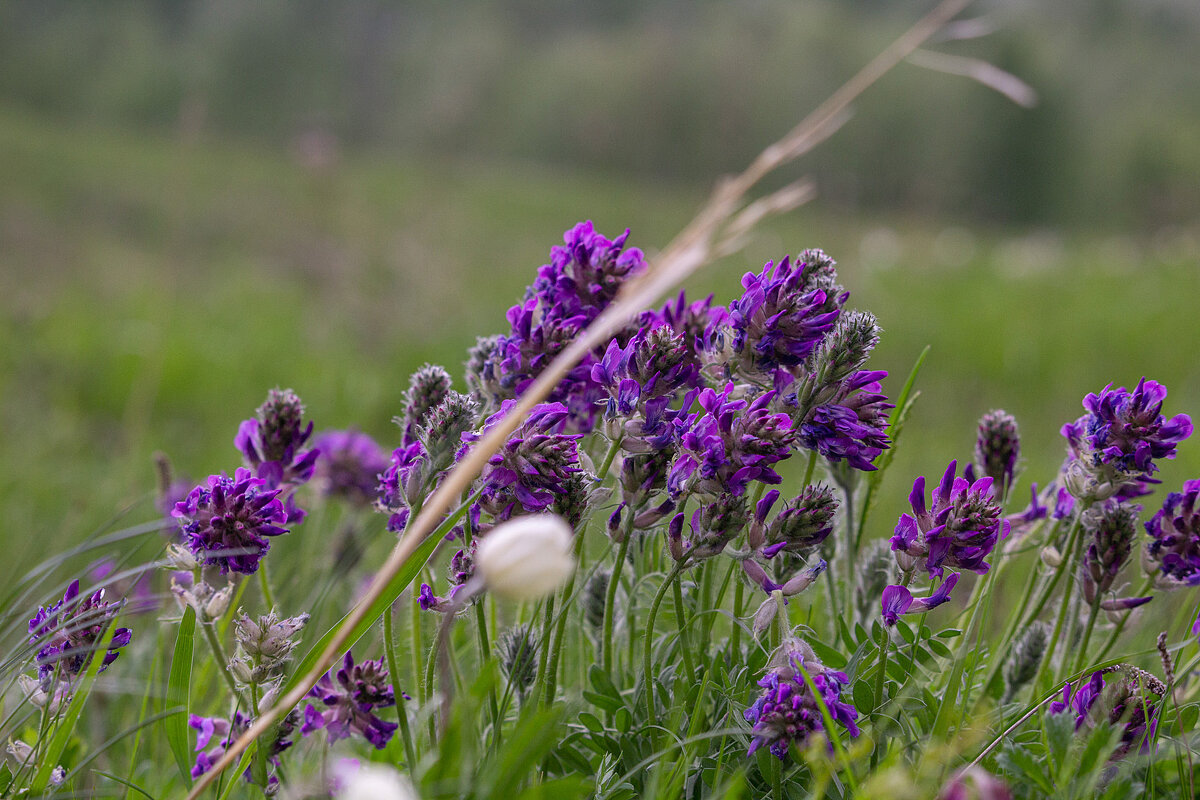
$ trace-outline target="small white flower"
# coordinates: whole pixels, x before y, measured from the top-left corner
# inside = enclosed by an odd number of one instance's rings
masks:
[[[550,514],[543,514],[514,518],[489,531],[479,542],[475,558],[476,570],[490,592],[513,601],[536,600],[549,594],[566,582],[576,569],[572,551],[572,529],[563,518]]]
[[[334,797],[338,800],[419,800],[409,780],[391,767],[380,764],[359,764],[355,759],[342,759],[334,767]]]

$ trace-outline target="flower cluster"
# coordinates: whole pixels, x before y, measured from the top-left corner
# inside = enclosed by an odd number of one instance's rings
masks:
[[[1130,559],[1137,532],[1137,519],[1140,506],[1110,501],[1093,507],[1082,516],[1084,530],[1088,538],[1082,567],[1080,584],[1085,600],[1090,604],[1103,597],[1111,591],[1119,574]],[[1110,611],[1127,610],[1150,602],[1150,597],[1098,600],[1101,608]]]
[[[860,733],[856,723],[858,712],[852,704],[842,698],[848,684],[847,674],[824,667],[806,644],[798,640],[789,640],[774,654],[767,673],[757,684],[764,690],[752,706],[744,712],[744,717],[752,726],[754,737],[749,750],[751,754],[764,745],[778,758],[784,759],[792,743],[803,748],[813,735],[823,735],[829,738],[837,734],[826,730],[818,696],[833,720],[845,728],[853,738]]]
[[[196,759],[190,771],[194,779],[208,772],[225,753],[228,747],[250,727],[255,718],[236,710],[231,720],[221,717],[203,717],[193,714],[189,716],[188,725],[196,731]],[[279,785],[279,778],[273,773],[279,766],[278,755],[292,746],[295,729],[298,722],[298,714],[291,712],[277,725],[275,737],[268,749],[268,763],[274,768],[268,778],[268,786],[262,787],[270,793]],[[252,782],[252,768],[248,767],[243,774],[244,781]]]
[[[1157,577],[1159,585],[1165,588],[1200,585],[1200,510],[1197,506],[1197,500],[1200,495],[1200,479],[1184,482],[1181,492],[1170,492],[1162,507],[1145,526],[1148,539],[1143,559],[1146,570]]]
[[[966,477],[956,477],[957,461],[951,461],[932,497],[932,507],[926,507],[924,477],[917,478],[909,498],[913,514],[902,514],[891,539],[892,546],[902,570],[909,573],[919,565],[932,577],[942,576],[945,567],[967,570],[982,574],[990,568],[986,560],[1000,538],[1007,535],[1010,527],[992,493],[993,479],[987,476],[971,482]]]
[[[341,431],[336,430],[323,432],[313,440],[314,451],[318,453],[313,474],[313,482],[320,492],[328,497],[340,498],[356,506],[368,506],[375,502],[379,494],[379,475],[390,467],[388,457],[381,447],[367,434],[352,429]]]
[[[231,571],[243,574],[253,574],[271,545],[267,538],[287,533],[288,512],[278,498],[281,489],[270,487],[265,480],[253,476],[248,469],[238,468],[233,478],[223,474],[210,476],[206,483],[196,487],[174,509],[173,516],[181,521],[181,528],[187,547],[204,564],[218,567],[222,575]]]
[[[351,652],[346,652],[341,668],[334,668],[319,679],[307,695],[318,700],[317,704],[309,703],[304,710],[301,732],[305,737],[320,729],[325,729],[331,742],[357,734],[361,735],[377,749],[385,747],[397,729],[397,724],[380,719],[374,712],[378,709],[395,705],[396,698],[387,669],[382,659],[355,664]]]
[[[246,466],[271,489],[284,489],[282,499],[286,506],[288,524],[299,524],[306,513],[296,506],[291,490],[312,478],[319,450],[305,448],[313,430],[313,423],[303,424],[304,407],[299,397],[291,390],[272,389],[254,417],[242,422],[235,438],[235,445],[242,454]]]
[[[105,590],[101,589],[81,598],[79,581],[75,580],[68,587],[62,599],[48,607],[40,607],[28,624],[29,640],[37,649],[38,682],[40,691],[52,694],[57,682],[67,687],[86,670],[97,647],[108,625],[117,615],[120,604],[104,602]],[[131,642],[131,631],[127,628],[118,628],[113,633],[100,667],[101,672],[118,657],[120,649]]]
[[[1111,383],[1098,394],[1089,393],[1082,402],[1087,414],[1063,426],[1062,431],[1076,467],[1067,473],[1068,486],[1075,496],[1102,500],[1115,494],[1123,485],[1140,480],[1150,480],[1158,468],[1154,460],[1174,457],[1177,443],[1190,437],[1193,426],[1187,414],[1179,414],[1168,420],[1161,412],[1167,391],[1161,384],[1143,377],[1131,393],[1123,387],[1113,389]]]
[[[1001,497],[1006,497],[1013,484],[1020,452],[1020,440],[1016,419],[1004,410],[998,409],[987,412],[979,421],[975,452],[975,465],[984,476],[992,478],[998,488]]]
[[[281,619],[273,609],[268,614],[253,618],[244,613],[239,616],[235,624],[235,636],[239,649],[238,655],[229,663],[230,671],[240,683],[262,685],[270,683],[281,677],[285,666],[298,642],[295,637],[308,621],[309,614],[301,614],[295,617]]]
[[[1119,666],[1097,671],[1073,684],[1064,686],[1061,698],[1050,705],[1050,714],[1068,713],[1075,714],[1075,729],[1107,722],[1122,729],[1120,743],[1111,758],[1116,759],[1124,757],[1136,747],[1142,752],[1147,752],[1157,726],[1159,706],[1167,688],[1157,678],[1139,669],[1126,666]]]

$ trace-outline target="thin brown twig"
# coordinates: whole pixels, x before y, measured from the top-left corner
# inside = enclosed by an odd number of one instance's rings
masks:
[[[764,150],[742,173],[719,182],[708,202],[642,274],[626,283],[615,300],[548,366],[517,400],[511,410],[488,431],[427,500],[362,597],[341,624],[317,662],[271,708],[262,713],[207,772],[203,774],[186,797],[196,799],[225,770],[234,764],[244,750],[301,700],[315,682],[344,651],[352,629],[366,617],[368,610],[426,537],[530,411],[552,391],[575,364],[596,347],[608,341],[632,317],[655,302],[702,265],[713,259],[721,232],[740,209],[747,194],[763,177],[812,149],[837,127],[852,102],[965,8],[972,0],[944,0],[879,54],[777,142]]]

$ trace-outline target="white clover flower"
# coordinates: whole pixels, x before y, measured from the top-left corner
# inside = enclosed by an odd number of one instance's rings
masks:
[[[514,518],[492,529],[479,542],[475,558],[476,571],[490,592],[513,601],[536,600],[549,594],[567,581],[575,569],[575,560],[572,553],[572,528],[560,517],[549,513]]]

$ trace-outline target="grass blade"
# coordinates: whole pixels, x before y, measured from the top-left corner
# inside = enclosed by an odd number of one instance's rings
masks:
[[[164,725],[167,740],[185,783],[191,783],[189,738],[187,724],[190,713],[190,690],[196,618],[194,609],[189,606],[185,611],[179,627],[169,674],[167,690],[168,703],[183,706],[183,713],[169,716]]]

